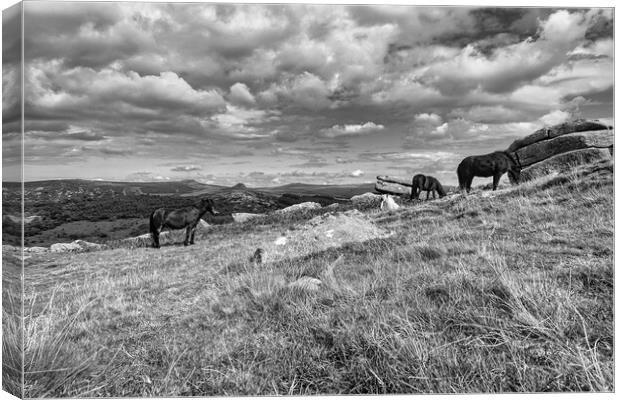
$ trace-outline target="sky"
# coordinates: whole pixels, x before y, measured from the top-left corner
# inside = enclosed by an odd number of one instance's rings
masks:
[[[337,184],[374,182],[376,175],[410,176],[419,173],[435,176],[444,184],[456,185],[456,167],[464,156],[506,149],[514,139],[575,117],[590,118],[613,124],[613,13],[611,8],[505,8],[370,6],[104,2],[100,3],[25,2],[24,7],[24,179],[28,181],[48,179],[75,178],[129,181],[158,181],[192,179],[205,183],[231,185],[241,182],[251,187],[272,186],[290,183]],[[18,90],[20,78],[19,40],[15,35],[18,13],[3,12],[3,180],[19,180],[20,119]]]

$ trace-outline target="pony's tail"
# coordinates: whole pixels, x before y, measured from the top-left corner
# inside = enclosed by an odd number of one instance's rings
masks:
[[[459,190],[461,191],[465,190],[465,178],[463,175],[463,173],[461,165],[459,165],[457,169],[457,174],[459,185]]]
[[[438,180],[436,181],[437,187],[437,191],[440,197],[445,197],[447,194],[445,190],[439,181]]]

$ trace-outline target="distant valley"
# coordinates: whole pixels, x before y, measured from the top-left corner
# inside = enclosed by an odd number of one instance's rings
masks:
[[[168,182],[131,182],[97,181],[73,179],[28,182],[24,183],[25,213],[25,246],[48,246],[53,243],[81,239],[100,243],[142,234],[148,232],[148,217],[153,210],[159,207],[177,208],[195,204],[197,197],[208,196],[214,200],[221,215],[216,217],[206,215],[205,220],[212,224],[228,223],[232,220],[229,214],[236,212],[263,213],[308,201],[317,202],[324,206],[334,203],[345,202],[352,196],[374,191],[374,184],[350,185],[313,185],[297,183],[277,187],[249,188],[241,183],[231,187],[205,184],[192,180]],[[3,244],[19,245],[21,233],[21,182],[3,182],[2,198],[3,204]]]

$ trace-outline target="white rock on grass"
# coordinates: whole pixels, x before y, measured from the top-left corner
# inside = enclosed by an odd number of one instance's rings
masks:
[[[321,204],[314,202],[303,202],[305,203],[296,204],[276,211],[277,214],[283,214],[305,209],[317,209],[322,208]]]
[[[287,238],[283,236],[275,240],[274,243],[277,246],[281,246],[286,244],[287,242]]]
[[[50,251],[55,253],[66,252],[77,252],[82,250],[82,248],[79,244],[75,243],[55,243],[50,246]]]
[[[394,200],[391,195],[384,194],[382,197],[382,201],[380,206],[381,210],[396,210],[400,208],[400,207]]]
[[[98,249],[102,247],[100,244],[89,242],[82,240],[76,240],[72,243],[75,243],[79,245],[84,249]]]
[[[45,247],[35,246],[33,247],[28,247],[24,248],[24,252],[31,253],[38,253],[47,252],[49,249]]]
[[[351,202],[355,205],[374,205],[376,204],[378,206],[382,200],[382,197],[383,196],[368,192],[363,194],[351,197]]]
[[[101,248],[101,245],[81,240],[76,240],[70,243],[58,243],[50,245],[50,252],[77,252],[90,249],[97,249]]]
[[[240,223],[257,218],[258,217],[263,216],[263,214],[247,213],[232,213],[231,215],[234,221],[235,222]]]

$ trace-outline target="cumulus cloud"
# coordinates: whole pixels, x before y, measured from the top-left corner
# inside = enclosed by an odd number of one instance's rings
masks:
[[[439,115],[435,113],[422,113],[414,116],[411,128],[410,129],[414,137],[425,137],[433,134],[437,128],[443,124],[443,118]]]
[[[295,77],[276,89],[276,93],[281,96],[304,108],[313,110],[327,108],[332,104],[329,98],[330,92],[327,83],[312,73],[306,72]],[[269,96],[268,91],[264,96]]]
[[[271,131],[266,132],[258,129],[257,126],[269,121],[278,121],[280,112],[276,111],[272,111],[256,109],[249,109],[228,104],[226,107],[226,112],[211,116],[211,121],[216,122],[212,127],[215,132],[230,138],[245,140],[249,140],[267,138],[273,136]]]
[[[442,118],[438,114],[432,113],[424,113],[420,114],[417,114],[414,118],[414,122],[418,124],[438,125],[442,123]]]
[[[57,62],[51,61],[44,63],[33,63],[28,65],[25,74],[27,85],[26,94],[29,108],[34,112],[44,112],[59,115],[74,113],[93,116],[103,112],[113,115],[137,116],[141,115],[155,117],[162,111],[169,113],[174,111],[186,114],[209,114],[222,109],[226,105],[222,95],[216,90],[196,90],[174,72],[167,71],[156,75],[141,76],[131,71],[126,73],[108,68],[97,71],[90,68],[78,67],[66,70]]]
[[[364,175],[364,171],[363,171],[359,169],[355,170],[351,172],[351,176],[356,177],[358,177]]]
[[[387,24],[393,24],[399,27],[398,36],[394,39],[404,42],[409,42],[413,40],[423,43],[446,36],[451,36],[456,33],[471,32],[475,29],[476,20],[468,8],[426,7],[378,5],[374,6],[350,6],[352,17],[363,25],[368,26]]]
[[[333,138],[344,136],[348,136],[363,135],[383,130],[385,127],[380,124],[376,124],[373,122],[367,122],[363,124],[335,125],[330,128],[325,129],[321,131],[321,132],[324,137]]]
[[[536,40],[528,40],[496,49],[490,58],[471,45],[466,46],[454,60],[432,66],[423,74],[423,80],[436,87],[443,93],[450,94],[462,94],[480,87],[491,92],[506,92],[514,89],[523,83],[531,81],[550,71],[556,65],[566,59],[567,52],[575,48],[584,37],[587,27],[584,16],[580,12],[572,13],[562,10],[552,14],[549,18],[541,27],[540,37]]]
[[[241,105],[253,105],[256,101],[254,97],[251,93],[248,87],[243,83],[238,82],[231,86],[230,90],[229,99],[234,103]]]
[[[540,121],[547,126],[555,125],[564,122],[569,119],[570,113],[565,111],[555,110],[541,117],[540,116]]]

